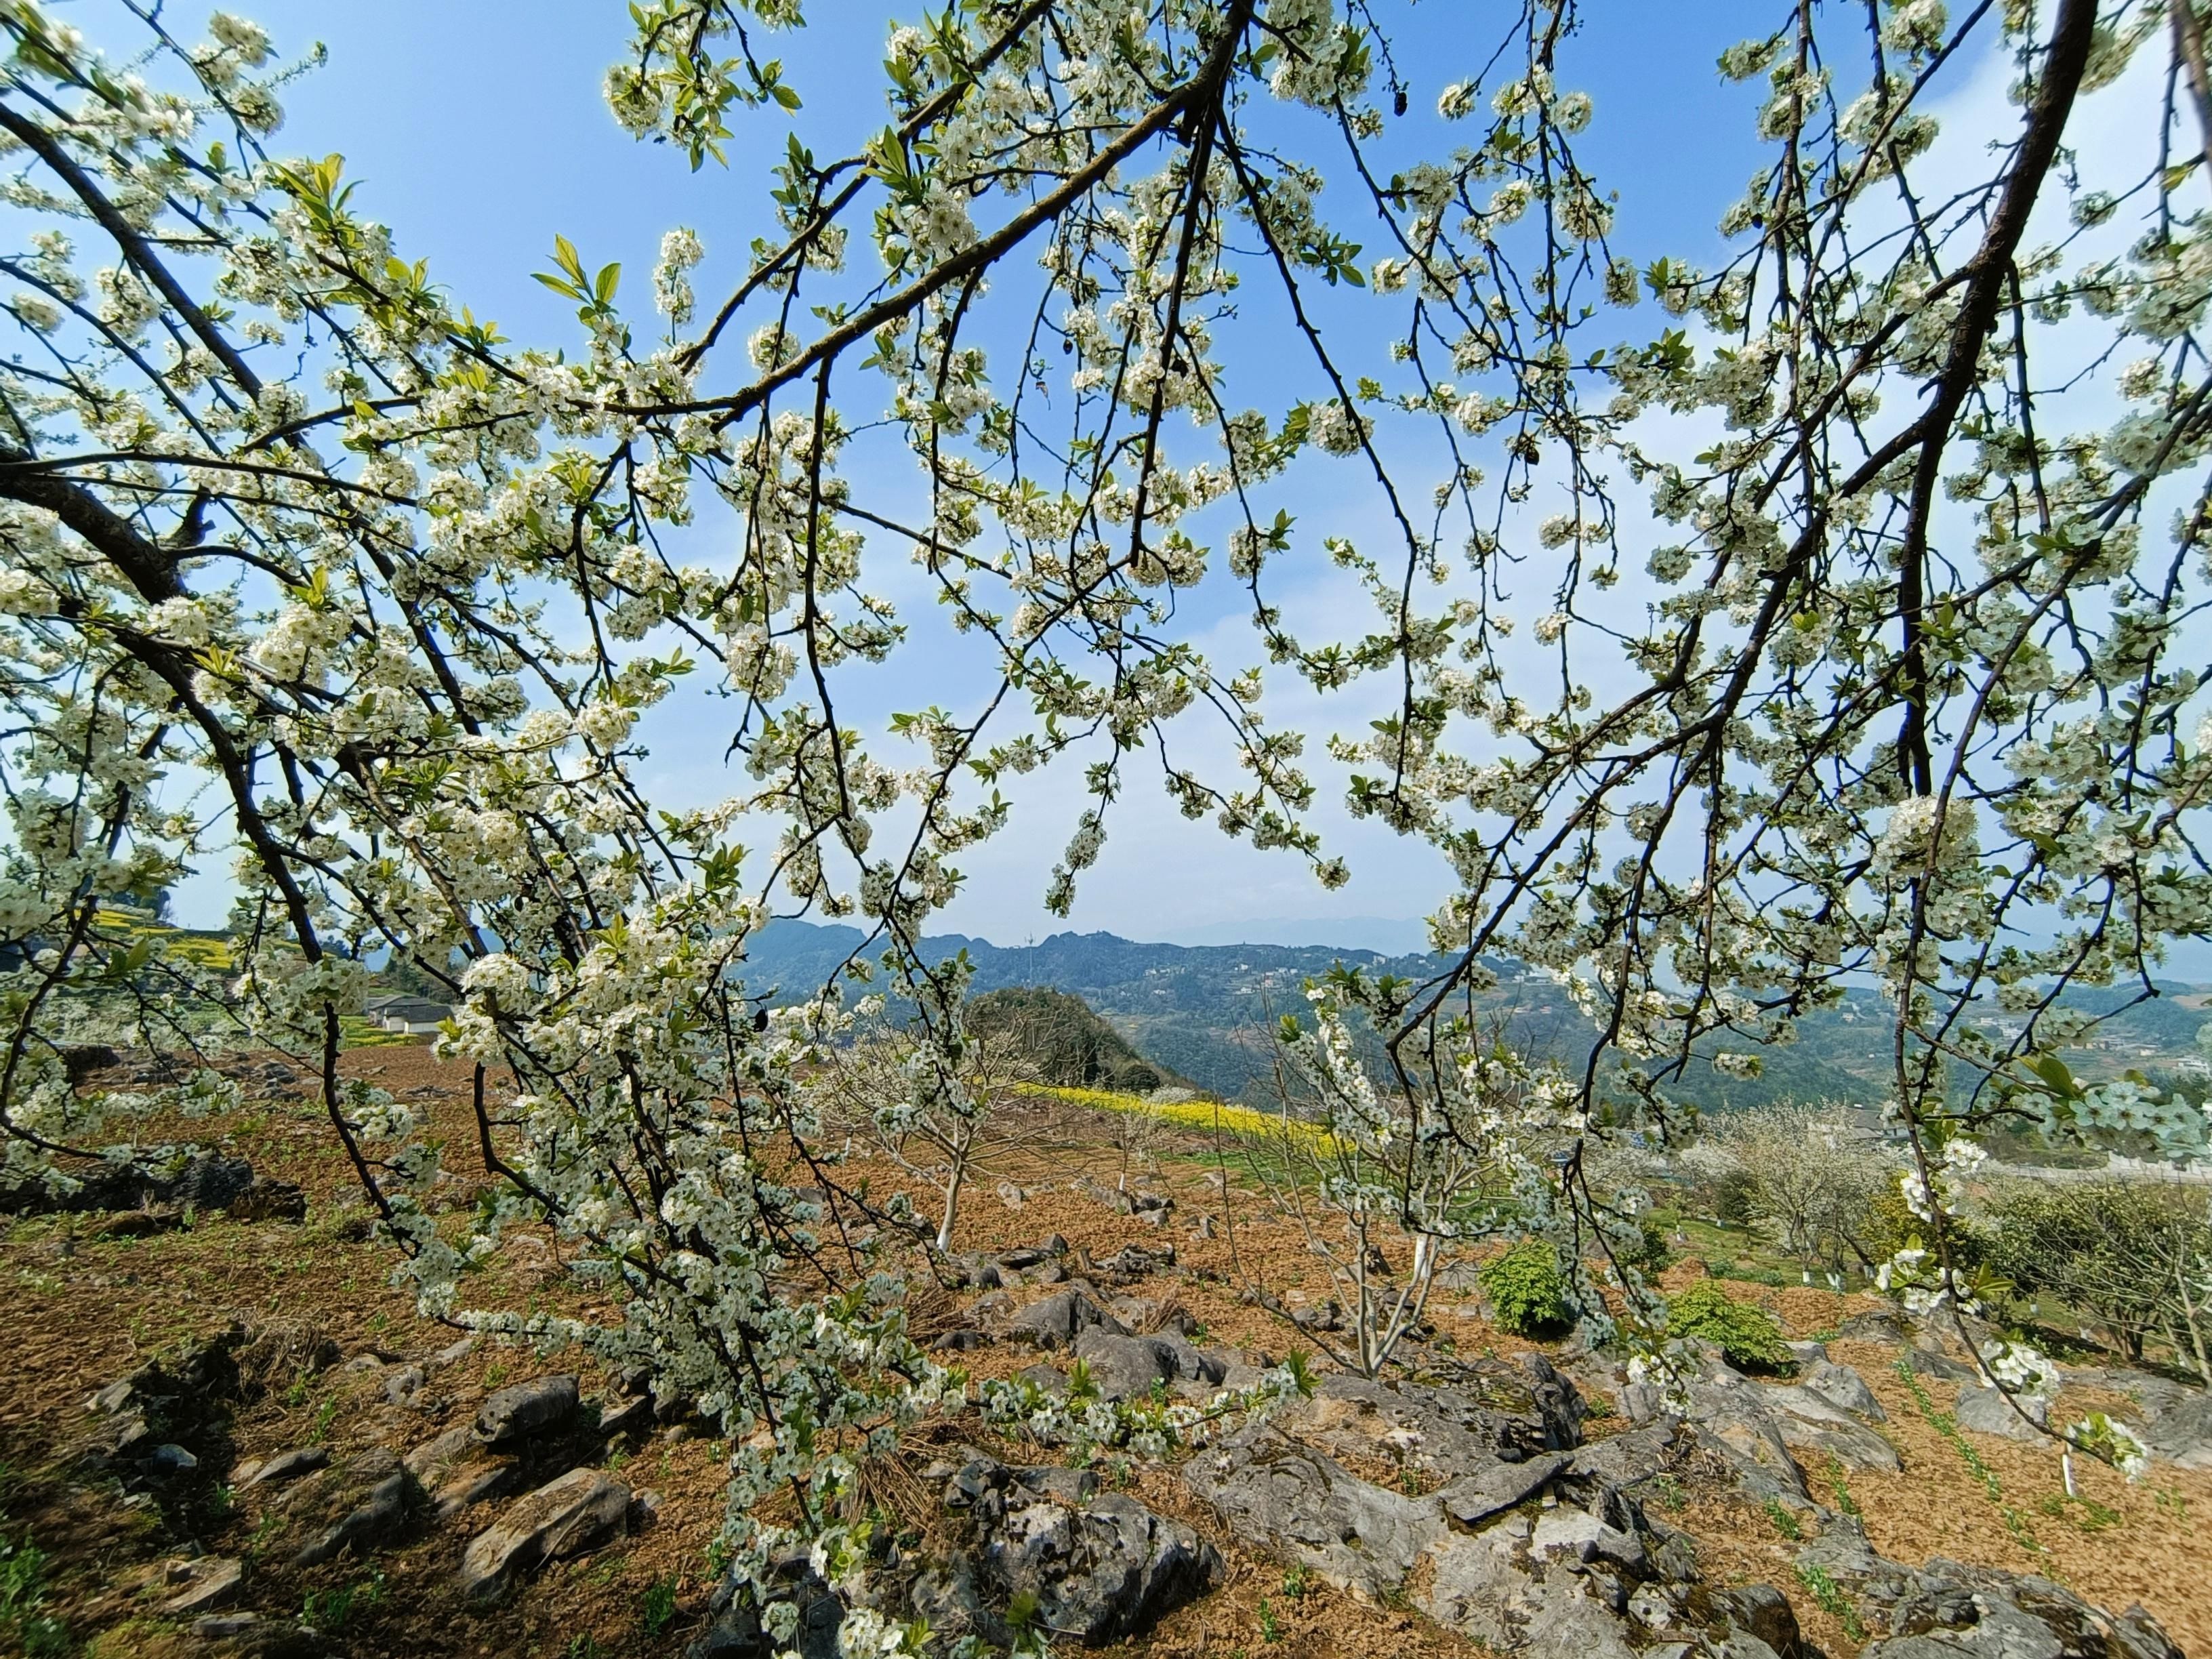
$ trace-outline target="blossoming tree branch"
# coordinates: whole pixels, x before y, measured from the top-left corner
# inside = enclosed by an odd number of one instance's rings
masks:
[[[219,1039],[181,1011],[203,1000],[319,1074],[326,1115],[430,1313],[638,1364],[724,1419],[734,1440],[732,1547],[765,1561],[748,1506],[779,1486],[824,1534],[854,1460],[950,1386],[906,1337],[883,1241],[915,1223],[842,1183],[820,1121],[830,1063],[884,991],[912,1012],[903,1109],[938,1122],[975,1112],[961,969],[919,950],[969,849],[1007,828],[1006,779],[1057,767],[1085,793],[1045,898],[1063,914],[1133,788],[1340,883],[1304,751],[1324,741],[1349,811],[1439,850],[1455,881],[1431,926],[1449,965],[1424,984],[1330,984],[1285,1038],[1349,1159],[1331,1201],[1446,1241],[1469,1158],[1502,1168],[1571,1257],[1619,1284],[1632,1341],[1662,1340],[1578,1153],[1595,1113],[1665,1133],[1694,1061],[1740,1071],[1855,985],[1878,985],[1923,1238],[1891,1277],[1924,1304],[1970,1303],[1945,1233],[1979,1126],[2148,1129],[2179,1152],[2203,1141],[2200,1109],[2133,1084],[2082,1085],[2061,1057],[2091,1024],[2069,988],[2151,989],[2166,946],[2212,930],[2204,690],[2212,106],[2201,0],[1902,0],[1771,8],[1773,33],[1711,49],[1756,124],[1759,170],[1720,217],[1724,258],[1630,257],[1583,149],[1606,113],[1575,88],[1586,21],[1573,0],[1462,7],[1442,98],[1394,54],[1391,0],[969,0],[889,36],[882,131],[837,156],[790,141],[769,186],[719,176],[734,135],[800,106],[774,43],[804,23],[797,0],[655,0],[610,13],[613,118],[698,173],[698,222],[670,228],[648,283],[559,241],[533,274],[577,308],[567,338],[514,343],[437,282],[336,157],[286,154],[277,94],[294,70],[255,24],[219,13],[187,39],[174,6],[1,4],[8,355],[0,366],[1,1138],[9,1182],[71,1182],[103,1158],[159,1157],[137,1124],[227,1107],[219,1079],[132,1096],[72,1089],[62,1053],[90,1006],[158,1048]],[[402,1104],[341,1074],[341,1036],[374,965],[396,960],[447,990],[498,1205],[456,1219],[422,1206],[439,1157]],[[839,710],[854,669],[914,650],[876,572],[923,572],[981,694],[868,730]],[[619,1309],[607,1322],[471,1310],[467,1273],[522,1220],[549,1224]],[[1569,1071],[1501,1052],[1474,1010],[1499,953],[1562,975],[1595,1024],[1589,1058]],[[234,957],[222,981],[118,919],[116,902],[235,858]],[[868,941],[817,996],[772,1008],[745,981],[746,938],[775,914],[853,917]],[[727,798],[700,807],[651,797],[639,723],[682,699],[726,733]],[[1242,596],[1249,646],[1233,661],[1200,652],[1176,597],[1205,583]],[[1357,535],[1309,534],[1294,467],[1373,504]],[[1371,607],[1332,635],[1300,631],[1282,585],[1329,580]],[[1227,363],[1238,329],[1267,326],[1285,396],[1255,405]],[[1938,111],[1992,67],[2010,80],[1992,130],[1946,134]],[[1270,720],[1280,689],[1349,711],[1333,732]],[[696,291],[706,248],[747,251],[734,286]],[[850,458],[887,433],[908,459],[894,477]],[[2008,1389],[2038,1388],[2038,1360],[1988,1355]],[[1708,219],[1656,232],[1710,248]]]

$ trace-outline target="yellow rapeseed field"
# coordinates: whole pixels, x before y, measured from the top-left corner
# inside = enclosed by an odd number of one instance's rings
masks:
[[[1145,1116],[1186,1127],[1205,1130],[1218,1128],[1246,1139],[1288,1139],[1307,1152],[1325,1152],[1333,1150],[1333,1139],[1322,1127],[1279,1114],[1202,1098],[1170,1102],[1152,1100],[1143,1096],[1094,1089],[1039,1085],[1029,1085],[1024,1091],[1095,1109]]]

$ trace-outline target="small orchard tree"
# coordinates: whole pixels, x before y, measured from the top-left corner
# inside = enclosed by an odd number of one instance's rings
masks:
[[[561,337],[515,342],[444,286],[336,156],[282,154],[279,45],[236,15],[4,0],[0,125],[9,166],[0,414],[0,761],[10,856],[0,882],[0,1136],[9,1182],[70,1182],[161,1101],[78,1093],[58,1050],[67,1006],[95,980],[158,1004],[161,943],[103,902],[236,859],[231,1011],[319,1077],[327,1119],[431,1310],[640,1359],[712,1404],[743,1446],[731,1522],[740,1568],[766,1560],[748,1505],[781,1483],[813,1528],[854,1455],[937,1397],[821,1146],[820,1059],[846,1032],[843,986],[766,1017],[744,988],[746,937],[773,914],[848,915],[918,1001],[923,927],[960,889],[963,856],[1012,820],[1008,779],[1072,766],[1083,797],[1044,898],[1063,915],[1146,768],[1185,813],[1345,880],[1316,824],[1308,732],[1271,720],[1269,697],[1315,696],[1345,807],[1437,849],[1454,878],[1432,923],[1449,966],[1392,1005],[1380,1103],[1323,1066],[1382,1149],[1428,1148],[1431,1095],[1571,1124],[1601,1103],[1662,1131],[1701,1055],[1739,1071],[1861,979],[1885,999],[1889,1094],[1930,1237],[1917,1297],[1956,1299],[1944,1228],[1973,1128],[1994,1117],[2203,1140],[2197,1107],[2130,1085],[2079,1084],[2057,1054],[2091,1026],[2069,986],[2154,987],[2166,944],[2212,930],[2212,747],[2197,649],[2207,592],[2211,100],[2199,0],[1787,6],[1715,53],[1760,164],[1720,221],[1639,222],[1589,164],[1576,0],[1528,0],[1400,54],[1431,14],[1364,0],[987,0],[889,31],[883,96],[818,154],[788,122],[805,94],[761,48],[804,18],[788,0],[673,0],[611,13],[612,118],[703,170],[753,123],[782,157],[751,202],[717,184],[643,274],[558,238],[537,275],[576,307]],[[464,1309],[461,1270],[493,1241],[422,1208],[440,1153],[394,1103],[342,1073],[342,1024],[387,952],[458,1004],[454,1051],[479,1065],[477,1152],[621,1301],[609,1322],[513,1322]],[[1572,1087],[1462,1085],[1465,1010],[1504,951],[1567,980],[1595,1026]],[[927,676],[974,692],[866,731],[848,713],[854,674],[914,648],[876,571],[918,570],[974,673]],[[647,738],[706,708],[728,731],[727,798],[654,799]],[[1943,134],[1941,100],[2001,63],[2012,102],[1991,130]],[[1249,616],[1249,650],[1210,659],[1180,597],[1200,587]],[[1546,1183],[1565,1231],[1595,1216],[1571,1144]],[[1299,523],[1315,476],[1358,508],[1325,536]],[[1425,1152],[1400,1167],[1399,1212],[1437,1218]],[[1216,720],[1231,761],[1199,764],[1185,734]],[[1290,606],[1284,582],[1312,579],[1333,602]]]
[[[2140,1360],[2148,1340],[2166,1340],[2177,1364],[2196,1370],[2211,1387],[2205,1346],[2212,1337],[2203,1277],[2212,1250],[2212,1221],[2203,1189],[2175,1183],[2136,1180],[2094,1179],[2046,1183],[2013,1181],[1999,1183],[1987,1201],[1990,1266],[2021,1296],[2051,1298],[2085,1315],[2130,1359]]]
[[[1832,1105],[1782,1102],[1708,1116],[1702,1139],[1684,1156],[1695,1164],[1742,1177],[1748,1212],[1774,1228],[1784,1249],[1802,1261],[1822,1263],[1837,1273],[1855,1263],[1869,1267],[1877,1203],[1894,1193],[1900,1160],[1868,1125]]]
[[[964,959],[933,969],[934,1006],[908,1030],[870,1032],[825,1059],[823,1081],[836,1094],[843,1121],[862,1123],[879,1151],[908,1173],[930,1184],[939,1198],[933,1248],[940,1257],[950,1251],[963,1196],[996,1109],[1039,1079],[1039,1070],[1014,1032],[976,1033],[962,1020],[960,994],[969,975]]]
[[[1372,1377],[1386,1364],[1405,1335],[1421,1323],[1439,1273],[1467,1243],[1501,1231],[1501,1200],[1510,1197],[1548,1206],[1551,1174],[1540,1159],[1546,1139],[1579,1129],[1571,1085],[1563,1073],[1530,1062],[1468,1020],[1439,1024],[1395,1089],[1378,1086],[1359,1052],[1363,1036],[1395,1027],[1415,988],[1409,981],[1340,967],[1309,989],[1311,1024],[1285,1015],[1279,1038],[1299,1088],[1285,1093],[1283,1127],[1275,1143],[1288,1171],[1275,1189],[1328,1272],[1351,1319],[1348,1335],[1314,1333],[1331,1357]]]

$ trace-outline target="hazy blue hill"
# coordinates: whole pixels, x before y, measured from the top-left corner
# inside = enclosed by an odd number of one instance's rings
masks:
[[[1222,923],[1166,928],[1172,943],[1190,946],[1233,946],[1258,943],[1295,946],[1315,945],[1334,949],[1359,949],[1395,957],[1422,953],[1428,949],[1425,922],[1419,920],[1364,916],[1331,918],[1284,918],[1264,923]]]
[[[1304,985],[1339,961],[1420,981],[1444,972],[1449,959],[1431,953],[1399,956],[1316,945],[1182,945],[1133,941],[1109,933],[1062,933],[1018,947],[955,934],[927,939],[925,956],[939,961],[965,948],[975,967],[975,993],[1030,986],[1078,995],[1149,1060],[1228,1097],[1267,1093],[1275,1062],[1271,1029],[1282,1014],[1304,1008]],[[1840,1006],[1802,1021],[1796,1043],[1762,1050],[1763,1075],[1753,1080],[1726,1078],[1698,1061],[1673,1091],[1716,1110],[1786,1097],[1873,1101],[1886,1092],[1890,1049],[1887,1012],[1874,992],[1856,990]],[[2134,1068],[2160,1071],[2196,1053],[2196,1033],[2212,1014],[2178,999],[2198,1000],[2203,988],[2161,981],[2160,997],[2129,1008],[2126,990],[2083,990],[2070,1000],[2094,1012],[2112,1012],[2087,1048],[2068,1056],[2078,1076],[2100,1079]],[[1477,1000],[1478,1017],[1496,1023],[1514,1046],[1580,1066],[1595,1034],[1554,981],[1509,959],[1491,959],[1499,985]],[[855,927],[779,921],[750,940],[747,979],[751,986],[787,1000],[809,994],[829,978],[865,936]],[[1993,1012],[1982,1023],[2002,1033],[2006,1018]]]
[[[757,993],[774,988],[780,1001],[797,1000],[817,989],[836,973],[866,936],[859,928],[842,925],[820,925],[793,921],[775,921],[750,937],[747,945],[749,988]]]
[[[1419,979],[1435,975],[1449,965],[1437,956],[1387,957],[1376,952],[1321,946],[1255,945],[1192,946],[1132,941],[1107,933],[1062,933],[1026,945],[1006,946],[958,934],[927,939],[924,957],[939,961],[965,948],[975,967],[975,992],[1022,987],[1049,988],[1079,996],[1149,1058],[1209,1089],[1234,1097],[1272,1074],[1272,1047],[1267,1030],[1281,1013],[1303,1009],[1304,981],[1324,974],[1338,961]],[[750,944],[747,979],[756,991],[774,988],[781,1000],[804,996],[824,981],[865,936],[854,927],[780,921],[762,930]],[[1553,1004],[1538,1024],[1547,1036],[1575,1015],[1547,982],[1541,988]]]

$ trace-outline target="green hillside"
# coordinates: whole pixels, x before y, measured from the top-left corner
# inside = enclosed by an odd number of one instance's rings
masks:
[[[979,1034],[1005,1036],[1036,1069],[1038,1080],[1053,1085],[1147,1094],[1164,1087],[1190,1086],[1188,1079],[1151,1060],[1079,997],[1048,988],[1003,988],[974,999],[968,1007],[968,1024]]]

